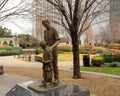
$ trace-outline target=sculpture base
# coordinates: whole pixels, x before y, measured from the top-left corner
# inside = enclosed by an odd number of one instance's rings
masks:
[[[63,85],[60,86],[62,87],[58,87],[48,90],[44,90],[42,89],[43,91],[37,89],[37,91],[35,91],[37,87],[33,90],[34,87],[33,87],[34,86],[32,85],[36,86],[35,84],[37,83],[35,82],[40,80],[33,80],[35,81],[29,81],[24,83],[18,84],[9,91],[6,95],[7,96],[90,96],[90,91],[88,89],[82,88],[79,86],[75,85],[62,81],[61,81]],[[28,87],[29,85],[29,89]],[[31,89],[32,88],[32,91]]]
[[[66,87],[67,85],[67,84],[61,81],[61,82],[58,83],[60,84],[54,85],[52,86],[47,88],[43,87],[40,86],[42,82],[41,79],[37,79],[39,80],[34,81],[32,84],[28,85],[28,88],[32,90],[38,92],[43,93],[53,90],[51,91],[58,89],[56,90],[61,89],[62,89]]]

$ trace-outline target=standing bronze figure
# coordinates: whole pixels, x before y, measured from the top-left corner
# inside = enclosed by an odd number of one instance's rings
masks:
[[[56,29],[51,26],[49,20],[46,20],[42,21],[42,23],[46,29],[44,32],[44,39],[46,42],[48,46],[49,44],[50,49],[51,47],[53,59],[52,63],[54,76],[54,82],[52,83],[57,84],[59,83],[59,79],[58,64],[57,65],[58,58],[58,54],[57,49],[58,49],[57,45],[59,44],[60,40],[60,39],[56,30]]]

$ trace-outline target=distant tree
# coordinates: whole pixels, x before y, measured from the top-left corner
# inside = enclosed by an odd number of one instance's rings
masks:
[[[0,36],[1,38],[6,37],[13,37],[11,32],[12,31],[8,29],[8,28],[0,26]]]
[[[38,41],[37,40],[37,39],[32,36],[28,34],[22,34],[18,36],[20,38],[19,41],[21,47],[25,48],[35,46],[37,46]]]
[[[94,41],[96,46],[97,45],[101,43],[101,42],[99,38],[99,34],[95,34],[94,37]]]
[[[119,30],[113,31],[110,30],[110,26],[108,23],[106,26],[102,27],[100,27],[100,31],[99,32],[95,37],[98,41],[99,38],[99,42],[103,43],[101,44],[105,43],[108,44],[115,43],[119,43],[120,39],[119,35],[120,37],[120,31]]]
[[[9,46],[13,46],[13,41],[10,41],[9,44]]]
[[[5,41],[4,40],[3,45],[8,45],[7,41]]]

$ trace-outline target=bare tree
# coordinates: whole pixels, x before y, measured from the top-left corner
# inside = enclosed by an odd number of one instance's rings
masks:
[[[25,18],[27,15],[27,17],[30,16],[26,13],[28,13],[30,8],[31,8],[31,3],[30,5],[26,3],[29,3],[27,2],[31,0],[28,0],[27,1],[21,0],[17,0],[17,2],[13,2],[12,0],[0,0],[0,21],[1,21],[8,18],[9,17],[14,16],[18,16],[16,17],[12,17],[15,18],[19,17],[20,16],[21,16]]]
[[[94,39],[95,45],[99,44],[100,42],[99,38],[99,34],[94,34]]]
[[[73,56],[73,78],[77,79],[81,77],[80,71],[79,54],[79,39],[83,33],[87,30],[96,17],[101,14],[104,13],[109,4],[107,3],[110,3],[109,0],[45,0],[55,7],[62,16],[61,21],[62,21],[61,25],[65,27],[69,34],[70,34],[72,42]]]
[[[99,35],[98,33],[97,36],[99,40],[101,43],[101,44],[106,43],[110,43],[111,42],[110,37],[111,39],[110,29],[109,31],[109,26],[105,26],[107,27],[100,27]]]
[[[102,45],[104,43],[108,44],[115,43],[119,43],[120,39],[119,37],[120,33],[120,31],[118,30],[114,30],[116,31],[111,30],[110,25],[108,24],[104,27],[100,27],[99,35],[98,33],[95,38],[99,39],[100,42],[101,40]],[[113,27],[115,27],[114,25]],[[113,21],[113,23],[114,23],[114,22]]]

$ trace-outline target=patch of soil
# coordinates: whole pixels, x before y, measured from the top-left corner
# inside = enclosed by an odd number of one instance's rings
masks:
[[[104,76],[97,75],[91,74],[81,73],[82,77],[79,79],[72,79],[72,72],[70,72],[60,71],[60,79],[66,81],[70,83],[76,84],[82,87],[89,89],[91,93],[95,95],[96,96],[120,96],[120,79]],[[42,76],[42,71],[41,69],[33,68],[21,68],[9,67],[5,67],[4,70],[6,74],[13,74],[17,75],[26,76],[33,78],[41,78]]]

